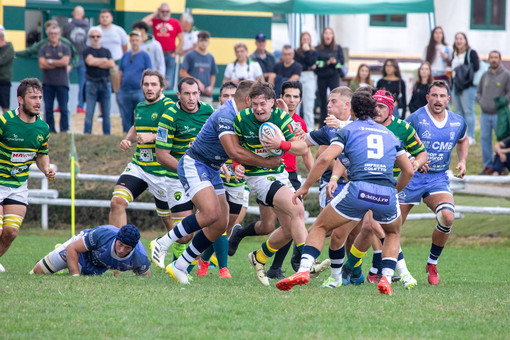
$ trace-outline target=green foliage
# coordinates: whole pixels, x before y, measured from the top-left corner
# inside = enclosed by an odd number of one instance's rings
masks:
[[[295,287],[291,292],[281,292],[275,288],[275,280],[269,288],[261,286],[246,259],[247,252],[258,248],[263,239],[247,239],[241,243],[237,255],[228,259],[233,280],[219,280],[217,269],[213,269],[207,277],[195,278],[189,286],[180,286],[161,270],[151,266],[151,277],[134,277],[128,271],[115,279],[110,271],[99,277],[71,277],[67,275],[31,276],[28,273],[35,263],[53,249],[54,244],[65,240],[57,230],[51,237],[41,237],[41,232],[32,230],[29,236],[20,236],[1,260],[8,272],[0,274],[0,307],[6,314],[2,322],[1,339],[73,339],[77,338],[100,339],[182,338],[199,339],[295,338],[302,339],[333,339],[345,334],[353,338],[406,338],[504,339],[509,335],[508,311],[510,303],[508,273],[506,269],[510,264],[510,250],[509,245],[484,247],[472,245],[464,247],[446,246],[438,267],[441,278],[441,284],[433,287],[428,285],[424,268],[429,249],[428,242],[415,246],[403,245],[409,269],[419,282],[414,291],[406,291],[400,283],[393,284],[394,296],[381,296],[373,284],[342,287],[333,290],[321,288],[325,273],[307,286]],[[284,264],[287,275],[293,273],[289,263],[290,254]],[[367,272],[371,259],[371,254],[367,254],[363,268]],[[148,239],[143,242],[148,250]],[[328,254],[325,247],[322,257]]]

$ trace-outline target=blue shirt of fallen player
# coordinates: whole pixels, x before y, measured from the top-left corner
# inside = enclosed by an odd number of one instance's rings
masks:
[[[101,275],[109,269],[113,270],[126,271],[131,270],[137,275],[149,275],[150,263],[143,245],[139,240],[134,248],[123,243],[117,239],[119,228],[111,225],[104,225],[94,228],[84,230],[80,235],[86,250],[87,251],[79,253],[79,262],[81,275]]]

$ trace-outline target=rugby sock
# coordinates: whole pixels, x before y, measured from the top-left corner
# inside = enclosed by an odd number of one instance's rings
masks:
[[[406,274],[409,273],[403,253],[401,247],[398,256],[396,268],[398,271],[400,275]]]
[[[196,215],[192,214],[193,215],[188,216],[184,219],[175,227],[169,232],[163,236],[158,239],[157,242],[167,249],[169,248],[171,244],[181,238],[201,229],[201,228],[196,219]]]
[[[262,244],[261,249],[257,250],[256,255],[256,260],[260,263],[265,264],[269,258],[273,256],[277,251],[279,249],[274,249],[269,246],[268,241],[267,241]]]
[[[208,262],[213,254],[214,252],[214,246],[213,248],[214,242],[213,245],[207,248],[204,252],[201,257],[203,261],[204,261]]]
[[[300,253],[301,254],[303,254],[303,250],[305,245],[305,242],[298,244],[296,244],[296,247]]]
[[[273,262],[270,268],[274,270],[279,269],[282,267],[283,263],[288,252],[292,244],[292,241],[288,243],[283,247],[278,250],[275,255],[274,258]]]
[[[198,261],[196,258],[195,260],[191,262],[192,263],[188,266],[187,270],[189,275],[190,272],[191,274],[191,272],[194,268],[196,265]]]
[[[382,275],[385,276],[390,284],[392,281],[392,277],[394,274],[397,262],[397,259],[393,258],[387,258],[382,258]]]
[[[241,238],[243,238],[249,236],[254,236],[258,235],[255,230],[255,226],[257,222],[254,222],[241,229],[237,232],[237,236]]]
[[[347,268],[352,269],[352,273],[355,275],[359,274],[361,271],[362,258],[366,253],[367,252],[362,252],[357,249],[353,244],[352,247],[345,265]]]
[[[342,246],[340,249],[336,250],[329,249],[329,255],[331,262],[331,277],[335,278],[338,282],[340,279],[340,275],[342,267],[343,262],[345,257],[345,246]]]
[[[440,256],[442,251],[444,247],[441,247],[436,245],[432,243],[429,257],[427,261],[428,264],[437,264],[439,256]]]
[[[318,258],[320,254],[320,250],[312,246],[308,245],[304,245],[303,247],[302,245],[302,253],[300,265],[298,272],[301,272],[310,271],[311,268],[316,259]],[[298,248],[299,250],[299,245]]]
[[[203,231],[199,231],[194,237],[190,245],[186,249],[184,253],[179,257],[175,263],[175,268],[179,269],[179,270],[183,271],[187,270],[188,266],[203,252],[213,243],[206,237]]]
[[[223,233],[215,242],[214,240],[213,246],[214,252],[216,255],[218,262],[219,269],[227,267],[228,263],[228,250],[229,246],[228,243],[228,239],[226,235],[226,233]]]
[[[376,250],[378,251],[374,251],[372,262],[372,266],[370,270],[370,274],[376,274],[381,272],[382,268],[382,250]]]

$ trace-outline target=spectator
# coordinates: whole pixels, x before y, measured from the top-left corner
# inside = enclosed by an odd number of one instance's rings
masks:
[[[180,21],[183,33],[182,32],[183,38],[183,43],[180,51],[178,51],[180,56],[183,56],[189,52],[194,50],[198,41],[198,36],[199,30],[193,26],[194,20],[191,14],[187,13],[183,13],[181,16]]]
[[[290,45],[284,45],[282,49],[282,55],[281,62],[277,63],[269,74],[268,82],[273,85],[276,94],[276,98],[280,97],[282,85],[285,81],[299,81],[302,70],[302,65],[294,61],[294,51]]]
[[[149,28],[147,24],[142,21],[138,21],[140,22],[136,22],[132,25],[132,29],[140,32],[142,39],[141,50],[146,52],[150,57],[153,69],[157,70],[160,74],[165,75],[165,63],[163,51],[161,45],[157,40],[153,39],[153,36],[148,34]]]
[[[382,72],[383,78],[378,81],[376,87],[379,90],[386,90],[392,93],[395,100],[395,106],[393,110],[393,115],[398,118],[402,117],[402,119],[405,118],[406,114],[407,99],[406,98],[406,87],[405,83],[402,78],[397,60],[393,59],[386,59],[383,66]],[[400,114],[399,109],[403,109]]]
[[[201,99],[211,105],[213,101],[212,95],[214,86],[216,81],[216,75],[218,72],[214,57],[206,51],[210,40],[210,34],[206,31],[201,31],[198,35],[198,41],[196,49],[185,55],[183,63],[180,70],[180,78],[192,77],[197,81],[201,96]]]
[[[144,70],[152,68],[152,66],[149,55],[145,52],[141,50],[141,45],[142,39],[139,31],[132,31],[129,35],[129,41],[131,46],[131,50],[125,53],[122,57],[119,66],[119,77],[120,79],[119,90],[117,94],[117,100],[121,116],[123,131],[126,134],[133,125],[134,119],[134,109],[138,103],[145,100],[140,84]]]
[[[303,32],[300,37],[300,46],[295,51],[295,59],[302,67],[302,71],[300,79],[303,89],[302,103],[300,111],[307,127],[311,130],[313,130],[314,124],[314,117],[315,95],[317,86],[317,82],[314,70],[316,67],[317,54],[311,42],[311,35],[307,32]]]
[[[0,107],[2,108],[3,112],[7,112],[10,108],[10,93],[12,72],[14,57],[14,51],[12,43],[5,41],[5,31],[4,27],[0,24]]]
[[[483,74],[478,88],[476,97],[481,109],[480,121],[482,156],[484,168],[480,174],[490,174],[493,168],[492,149],[493,131],[496,131],[497,126],[498,114],[494,99],[496,97],[506,97],[510,103],[510,74],[501,64],[501,55],[499,51],[491,51],[489,57],[490,69]]]
[[[431,65],[431,69],[432,75],[435,80],[444,80],[449,82],[449,78],[446,73],[447,73],[448,65],[452,55],[452,51],[448,47],[445,41],[444,34],[442,27],[438,26],[434,28],[431,34],[430,39],[425,51],[425,61]]]
[[[413,87],[413,91],[411,99],[409,105],[409,110],[411,114],[428,103],[426,96],[428,92],[429,86],[433,80],[431,69],[431,65],[427,62],[423,62],[420,66],[418,70],[418,76],[416,81]]]
[[[49,42],[40,48],[38,55],[39,66],[42,70],[43,96],[45,111],[45,120],[49,127],[51,132],[56,132],[54,123],[53,108],[54,101],[56,96],[58,104],[60,108],[60,132],[65,132],[69,130],[69,112],[68,108],[69,86],[69,81],[67,69],[69,65],[71,51],[69,47],[59,41],[61,33],[58,25],[53,25],[47,28],[46,32]]]
[[[170,6],[166,3],[162,3],[158,9],[154,13],[150,14],[142,19],[145,22],[150,26],[152,26],[155,39],[160,42],[161,46],[162,46],[165,59],[166,78],[169,83],[169,90],[174,88],[176,62],[175,59],[176,55],[176,51],[181,51],[183,43],[183,35],[181,25],[177,19],[171,18],[171,13]],[[179,41],[178,45],[175,43],[177,38]]]
[[[120,78],[119,70],[117,66],[124,53],[128,51],[128,42],[127,35],[123,28],[117,25],[113,24],[113,17],[112,12],[108,9],[102,9],[100,12],[99,21],[102,34],[101,43],[102,47],[110,50],[112,57],[116,64],[116,66],[110,70],[112,88],[116,94],[120,88],[118,86]]]
[[[85,64],[83,58],[83,52],[86,47],[87,35],[89,28],[89,23],[83,19],[85,14],[83,6],[76,6],[72,13],[72,18],[63,28],[63,36],[72,42],[79,56],[78,63],[73,67],[72,72],[76,72],[78,77],[78,83],[79,87],[78,92],[78,98],[77,113],[83,114],[85,113],[84,106],[84,95],[85,73]]]
[[[476,86],[474,86],[472,82],[464,89],[458,88],[455,86],[456,68],[461,65],[471,65],[475,73],[480,67],[478,53],[470,47],[465,33],[460,32],[455,35],[455,41],[453,47],[453,54],[451,64],[453,71],[453,90],[452,101],[455,108],[455,112],[463,117],[467,125],[467,133],[469,140],[469,144],[475,144],[475,130],[476,118],[474,109],[476,97]]]
[[[228,64],[225,70],[223,82],[231,81],[238,85],[241,80],[250,80],[254,81],[259,80],[263,80],[263,72],[258,62],[248,59],[248,50],[247,45],[243,42],[239,42],[234,45],[234,49],[236,57],[236,60],[232,63]]]
[[[103,126],[103,132],[106,136],[110,134],[111,85],[109,76],[110,74],[109,70],[115,66],[111,53],[108,49],[101,47],[101,31],[98,27],[93,27],[88,31],[88,36],[91,43],[91,47],[86,47],[83,53],[83,57],[86,65],[86,82],[85,86],[86,92],[86,113],[84,127],[84,133],[89,134],[92,132],[93,119],[96,102],[100,102],[103,118],[102,122]]]
[[[274,55],[266,50],[266,35],[263,33],[258,33],[255,37],[256,50],[250,55],[250,59],[257,62],[261,68],[264,75],[265,81],[269,81],[270,72],[272,74],[276,61]]]
[[[320,127],[325,125],[324,120],[327,115],[327,103],[328,105],[327,93],[328,87],[330,91],[336,88],[340,85],[340,79],[343,75],[341,69],[344,63],[344,57],[342,47],[336,43],[333,29],[327,26],[322,33],[320,44],[316,47],[317,55],[317,67],[315,71],[318,77],[318,89],[321,108],[321,111],[319,123]]]
[[[363,63],[358,68],[357,73],[354,79],[350,82],[349,87],[353,92],[357,90],[358,88],[368,86],[372,86],[373,84],[371,77],[370,69],[368,65]]]
[[[492,170],[492,175],[496,176],[498,175],[502,175],[505,169],[510,170],[510,137],[503,140],[496,143],[494,149],[495,153],[495,157],[493,166]]]

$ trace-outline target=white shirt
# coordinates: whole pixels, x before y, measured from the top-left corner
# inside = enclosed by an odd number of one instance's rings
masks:
[[[450,58],[452,54],[450,49],[446,46],[442,44],[437,44],[436,47],[436,51],[434,60],[431,66],[431,70],[434,76],[435,75],[442,75],[446,73],[445,68],[446,70],[446,62],[442,56],[441,57],[441,53],[445,53],[448,54],[449,58]]]
[[[263,72],[258,62],[247,59],[249,60],[246,63],[242,65],[236,62],[228,64],[225,70],[224,77],[231,80],[235,79],[246,80],[250,80],[254,81],[258,78],[263,76]]]
[[[454,57],[452,61],[452,65],[451,65],[453,72],[453,77],[455,77],[455,68],[463,64],[464,64],[465,56],[466,56],[466,52],[463,53],[459,55],[454,55]]]

